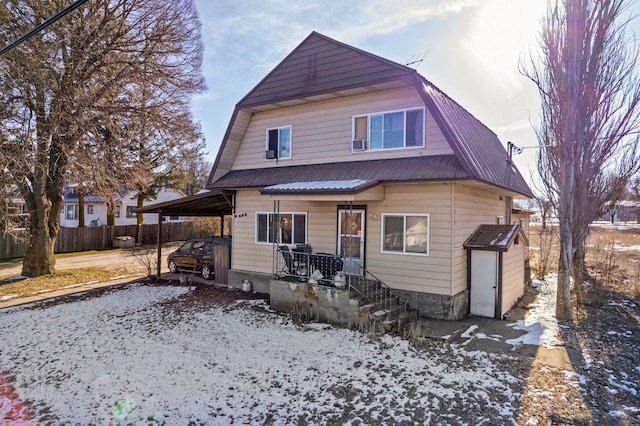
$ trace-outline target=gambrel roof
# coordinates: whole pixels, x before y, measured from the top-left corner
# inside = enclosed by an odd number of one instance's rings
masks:
[[[312,33],[303,41],[237,104],[209,178],[208,189],[226,189],[247,187],[245,178],[257,184],[273,185],[292,182],[292,176],[302,176],[304,181],[315,181],[322,170],[331,174],[329,164],[278,167],[256,170],[230,170],[253,113],[327,99],[331,99],[379,90],[411,86],[415,87],[453,150],[453,155],[421,161],[428,170],[419,170],[414,177],[401,170],[398,176],[380,179],[369,170],[374,161],[351,162],[351,166],[338,166],[327,179],[377,179],[382,182],[418,181],[477,180],[529,198],[533,195],[525,180],[511,161],[497,135],[415,70],[332,39],[316,32]],[[398,166],[402,161],[387,162]],[[385,169],[385,173],[391,173],[391,169]]]

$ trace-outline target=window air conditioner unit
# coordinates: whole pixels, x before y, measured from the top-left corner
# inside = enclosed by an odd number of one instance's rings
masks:
[[[356,139],[352,141],[352,151],[356,152],[357,151],[363,151],[367,150],[367,140],[361,139]]]
[[[274,150],[267,150],[266,153],[266,159],[275,159],[277,158],[276,151]]]

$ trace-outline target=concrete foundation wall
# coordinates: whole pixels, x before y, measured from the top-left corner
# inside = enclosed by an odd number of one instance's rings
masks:
[[[330,323],[351,326],[356,324],[358,301],[350,298],[350,291],[333,287],[276,280],[270,280],[270,304],[272,309],[283,312],[293,312],[302,314],[311,318]]]
[[[453,296],[440,295],[436,294],[401,290],[394,289],[392,292],[403,300],[409,303],[410,308],[418,310],[419,314],[426,317],[448,320],[457,320],[467,315],[469,307],[469,299],[468,290],[465,290]]]
[[[248,280],[251,284],[251,291],[261,293],[268,294],[270,291],[270,281],[272,278],[272,274],[267,274],[256,272],[231,269],[228,273],[228,286],[239,289],[243,289],[243,280]]]

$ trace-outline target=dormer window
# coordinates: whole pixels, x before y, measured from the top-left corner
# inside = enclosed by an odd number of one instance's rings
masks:
[[[266,130],[266,159],[291,159],[291,126],[284,126],[277,128],[271,128]]]
[[[353,151],[395,149],[424,147],[425,112],[423,107],[419,108],[386,112],[353,117],[353,146]]]

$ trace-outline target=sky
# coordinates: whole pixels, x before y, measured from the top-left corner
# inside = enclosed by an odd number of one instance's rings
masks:
[[[508,140],[525,150],[513,159],[527,181],[534,170],[537,141],[532,125],[537,120],[540,104],[536,87],[519,70],[519,63],[530,65],[530,55],[538,51],[538,36],[547,1],[540,0],[372,0],[365,2],[350,0],[248,0],[240,2],[233,0],[195,0],[202,24],[204,47],[204,73],[209,91],[194,98],[192,105],[195,119],[201,123],[207,141],[208,159],[214,161],[236,103],[253,88],[289,53],[313,31],[402,64],[418,59],[423,61],[410,65],[496,133],[506,148]]]

